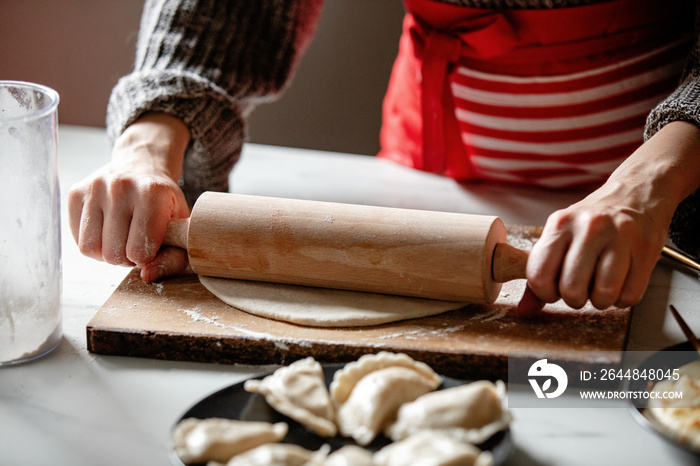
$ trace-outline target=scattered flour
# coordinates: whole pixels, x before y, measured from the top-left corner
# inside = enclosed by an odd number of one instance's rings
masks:
[[[518,249],[527,251],[531,250],[535,242],[533,239],[519,237],[508,237],[508,243],[512,246]]]
[[[218,315],[212,318],[201,314],[201,308],[196,307],[192,309],[178,309],[178,312],[182,312],[191,318],[194,322],[201,322],[219,327],[219,328],[237,331],[247,335],[258,337],[265,339],[274,339],[271,335],[259,332],[252,331],[239,327],[227,325],[217,321],[219,320]]]
[[[281,341],[275,341],[275,347],[284,351],[288,351],[289,350],[289,346],[285,343]]]
[[[505,307],[501,307],[492,309],[487,312],[482,314],[477,314],[469,319],[475,321],[488,322],[498,320],[508,315],[508,309]]]
[[[464,329],[466,327],[462,325],[463,326],[457,326],[449,327],[442,329],[432,330],[430,333],[434,335],[441,335],[458,332]]]

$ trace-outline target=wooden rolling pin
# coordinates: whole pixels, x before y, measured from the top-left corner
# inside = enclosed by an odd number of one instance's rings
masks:
[[[206,192],[197,200],[189,219],[171,221],[164,244],[187,249],[192,270],[200,275],[410,296],[452,301],[492,303],[498,296],[502,282],[524,277],[527,254],[506,244],[506,231],[502,220],[498,217],[309,201]]]

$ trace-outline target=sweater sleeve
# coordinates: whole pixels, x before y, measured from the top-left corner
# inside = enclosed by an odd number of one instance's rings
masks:
[[[239,156],[246,136],[245,117],[259,101],[272,98],[279,94],[289,82],[299,59],[313,32],[321,7],[322,0],[199,0],[148,0],[144,7],[138,38],[135,65],[132,73],[120,79],[111,94],[107,112],[107,134],[113,142],[129,125],[145,112],[163,112],[179,118],[189,127],[192,139],[185,156],[181,186],[190,204],[205,190],[227,191],[229,173]]]
[[[691,122],[700,126],[700,40],[698,38],[688,57],[680,84],[673,93],[672,93],[653,110],[648,117],[645,132],[645,139],[649,138],[661,128],[670,122],[679,120]],[[682,201],[676,210],[669,231],[669,237],[675,246],[696,258],[700,259],[700,189]],[[700,27],[700,1],[696,18],[696,34]]]

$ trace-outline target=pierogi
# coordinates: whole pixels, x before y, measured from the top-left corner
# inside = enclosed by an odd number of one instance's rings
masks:
[[[495,384],[484,380],[425,394],[414,401],[404,404],[399,408],[396,421],[386,429],[387,436],[396,441],[417,433],[426,431],[442,433],[462,441],[477,444],[482,443],[497,432],[507,428],[512,416],[503,406],[506,385],[500,381]]]
[[[232,458],[225,466],[301,466],[313,464],[314,459],[317,455],[324,456],[328,454],[325,450],[319,452],[312,452],[298,445],[286,444],[272,444],[262,445]]]
[[[483,452],[475,446],[435,432],[422,432],[386,446],[374,455],[374,462],[376,466],[491,466],[493,462],[493,456],[488,452]]]
[[[266,377],[262,380],[250,379],[245,382],[244,387],[246,391],[262,394],[269,405],[279,412],[295,420],[322,437],[331,437],[337,435],[337,429],[335,423],[335,409],[326,386],[322,368],[320,364],[312,358],[308,357],[276,370],[272,375]]]
[[[436,389],[443,380],[427,365],[416,361],[406,355],[382,352],[376,355],[366,355],[337,372],[331,385],[331,395],[336,404],[336,421],[341,434],[352,438],[360,445],[368,445],[387,426],[394,420],[397,411],[401,405]]]
[[[178,423],[173,434],[173,449],[184,464],[207,462],[209,461],[224,462],[238,454],[264,444],[278,442],[284,438],[288,431],[288,425],[284,423],[250,422],[218,418],[199,419],[193,418],[187,418]]]
[[[324,461],[320,463],[320,466],[374,466],[373,456],[372,453],[361,447],[353,445],[347,445],[330,454]]]
[[[261,394],[272,408],[294,420],[321,437],[333,437],[339,434],[354,439],[358,445],[347,445],[329,455],[329,444],[314,452],[293,444],[283,442],[289,430],[287,424],[212,418],[203,420],[191,418],[182,420],[174,429],[173,444],[176,453],[185,464],[209,462],[209,466],[255,466],[259,465],[288,466],[402,466],[406,465],[443,466],[486,466],[492,464],[493,456],[475,446],[508,426],[512,416],[504,407],[505,385],[501,382],[480,381],[441,390],[442,378],[429,366],[404,354],[382,352],[363,356],[336,371],[328,389],[321,365],[311,357],[297,361],[261,379],[249,379],[244,384],[245,391]],[[362,447],[370,444],[382,432],[393,442],[374,454]]]

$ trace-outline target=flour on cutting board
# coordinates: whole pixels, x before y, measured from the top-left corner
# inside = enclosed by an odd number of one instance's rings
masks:
[[[236,326],[227,325],[219,322],[219,316],[211,317],[206,316],[201,313],[202,309],[198,307],[191,309],[184,309],[178,308],[177,311],[186,314],[192,321],[204,323],[228,330],[233,330],[247,335],[270,340],[275,339],[272,335],[260,332],[253,331]]]
[[[440,336],[461,331],[466,327],[463,325],[458,325],[439,329],[425,327],[427,328],[418,328],[414,330],[397,332],[392,334],[387,334],[377,337],[372,337],[381,340],[398,338],[402,338],[410,340],[416,340],[422,338],[433,336]]]
[[[486,312],[477,314],[469,318],[469,320],[474,321],[488,322],[492,321],[499,320],[507,316],[508,312],[508,309],[504,307],[497,307],[499,308],[490,309]]]
[[[202,314],[202,309],[198,307],[191,309],[187,309],[177,308],[178,312],[186,314],[192,321],[204,323],[228,330],[232,330],[258,339],[271,341],[274,343],[275,347],[283,351],[289,351],[290,347],[288,343],[292,342],[289,340],[285,341],[267,333],[253,331],[237,326],[227,325],[219,321],[220,317],[219,316],[209,317]],[[307,348],[313,347],[312,343],[305,341],[295,342],[293,343],[299,346]]]
[[[436,328],[433,326],[420,327],[410,330],[404,330],[389,334],[385,334],[378,337],[374,336],[371,339],[382,340],[389,340],[399,338],[411,340],[431,339],[435,337],[445,337],[451,334],[461,332],[471,326],[470,324],[458,325],[450,325],[446,324],[441,328]],[[487,309],[486,312],[476,312],[471,316],[464,319],[471,322],[489,322],[498,321],[504,318],[508,315],[508,309],[500,306],[494,309]],[[497,324],[501,329],[515,325],[515,322],[508,320]]]

